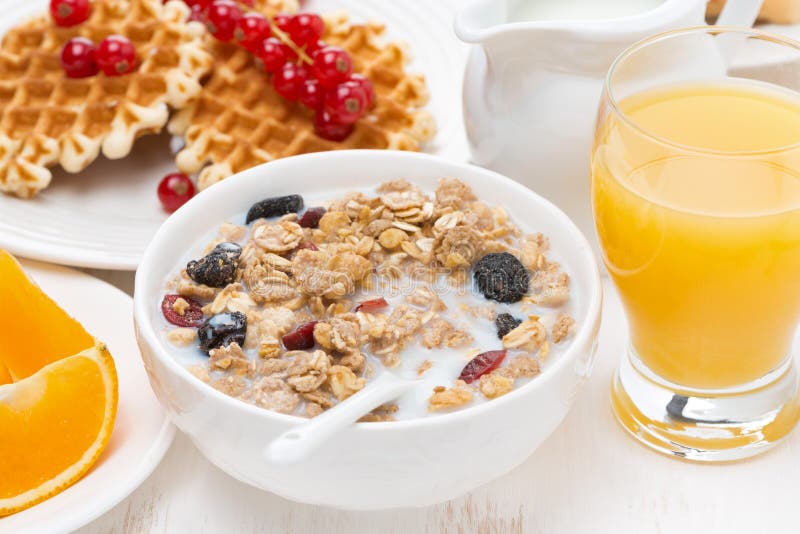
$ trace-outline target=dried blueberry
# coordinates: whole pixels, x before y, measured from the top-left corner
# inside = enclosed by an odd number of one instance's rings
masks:
[[[296,213],[302,210],[304,206],[303,198],[299,195],[294,194],[285,196],[268,198],[252,205],[247,214],[246,219],[246,224],[260,218],[267,218],[281,216],[290,213]]]
[[[320,220],[325,213],[326,213],[326,209],[322,207],[312,207],[307,209],[299,219],[298,222],[299,225],[304,228],[317,228]]]
[[[530,278],[530,274],[516,257],[507,252],[487,254],[475,264],[473,272],[474,280],[477,288],[486,298],[505,303],[518,302],[527,292]]]
[[[191,279],[198,283],[213,287],[223,287],[234,281],[239,258],[242,250],[241,246],[232,242],[224,242],[219,244],[208,254],[202,258],[190,261],[186,266],[186,270]]]
[[[247,321],[245,314],[240,312],[226,313],[228,312],[215,315],[206,320],[200,327],[197,334],[200,342],[200,349],[207,353],[213,349],[226,346],[234,342],[243,345],[246,333]]]
[[[507,313],[499,313],[495,319],[495,326],[496,324],[498,338],[502,339],[507,334],[521,324],[522,320],[518,319]]]

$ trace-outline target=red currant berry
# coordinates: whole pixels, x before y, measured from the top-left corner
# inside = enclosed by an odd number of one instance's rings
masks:
[[[250,12],[243,15],[238,22],[234,34],[235,41],[249,51],[254,51],[256,46],[271,35],[270,24],[268,20],[256,12]]]
[[[108,76],[114,76],[123,75],[132,72],[136,65],[136,54],[134,46],[128,38],[118,35],[112,35],[105,38],[98,46],[96,53],[96,59],[98,67]]]
[[[164,177],[159,184],[157,192],[160,201],[165,211],[171,213],[179,208],[194,196],[195,188],[189,177],[181,173],[172,173]]]
[[[298,99],[305,82],[309,77],[308,69],[302,65],[297,65],[293,63],[286,63],[283,67],[274,74],[273,83],[276,92],[286,99],[293,101]]]
[[[275,73],[289,60],[290,54],[290,50],[281,41],[274,37],[270,37],[262,41],[256,45],[253,52],[258,60],[260,60],[265,71],[269,73]]]
[[[345,124],[352,124],[358,120],[366,109],[367,101],[367,97],[361,85],[356,82],[348,81],[337,86],[326,94],[324,102],[324,109],[336,119],[336,121]]]
[[[332,89],[337,85],[348,80],[352,71],[352,62],[348,53],[344,50],[340,48],[332,46],[328,46],[316,52],[314,56],[314,62],[312,68],[314,77],[318,80],[322,86],[328,89]]]
[[[193,10],[198,7],[200,11],[205,10],[210,4],[212,0],[184,0],[184,3],[188,6]]]
[[[306,44],[305,51],[310,55],[313,60],[316,53],[321,49],[329,45],[321,40],[317,40]]]
[[[68,27],[73,26],[81,23],[87,20],[90,14],[90,5],[89,0],[51,0],[49,7],[50,13],[57,26]]]
[[[95,56],[95,46],[89,39],[82,37],[76,37],[69,40],[63,47],[61,53],[61,63],[67,76],[71,78],[81,78],[95,75],[98,71]]]
[[[301,103],[313,110],[317,110],[321,107],[325,95],[323,90],[317,80],[310,79],[305,81],[303,86],[300,91],[298,99]]]
[[[315,133],[320,137],[333,141],[342,141],[353,131],[353,124],[343,124],[335,120],[330,114],[323,110],[319,110],[316,114],[314,123],[315,129]]]
[[[291,19],[291,15],[285,14],[278,14],[273,17],[273,22],[277,27],[283,31],[288,31],[288,25]]]
[[[206,24],[209,31],[214,37],[221,41],[225,42],[230,41],[233,37],[239,20],[242,16],[242,12],[236,3],[230,0],[214,0],[207,9],[206,16]]]
[[[365,94],[367,99],[365,109],[369,109],[373,105],[375,98],[375,94],[374,87],[372,83],[369,79],[364,76],[360,74],[352,74],[350,81],[354,82],[360,85]]]
[[[324,32],[325,26],[323,19],[318,15],[310,13],[301,13],[291,17],[287,24],[287,32],[291,39],[299,46],[303,46],[312,43],[316,43],[320,38]]]

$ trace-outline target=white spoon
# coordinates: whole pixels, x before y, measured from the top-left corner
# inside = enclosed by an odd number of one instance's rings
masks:
[[[385,371],[376,378],[370,381],[364,389],[317,416],[287,431],[268,444],[263,451],[264,457],[273,464],[288,465],[304,460],[333,436],[353,423],[377,407],[396,398],[417,384],[419,380],[409,380],[401,378],[389,371]]]

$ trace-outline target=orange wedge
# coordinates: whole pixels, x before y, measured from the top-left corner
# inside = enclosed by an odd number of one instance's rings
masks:
[[[93,337],[28,278],[17,261],[7,252],[0,250],[0,475],[0,517],[31,506],[61,491],[82,477],[92,466],[108,444],[114,424],[118,399],[118,383],[113,359],[104,345],[95,341]]]
[[[78,354],[50,364],[31,376],[16,383],[0,386],[0,471],[0,516],[8,515],[42,501],[61,491],[82,477],[91,467],[107,445],[112,433],[117,405],[117,377],[113,360],[103,344],[99,344]]]
[[[29,279],[15,258],[7,252],[0,250],[0,362],[7,368],[14,380],[19,380],[33,374],[46,365],[65,357],[73,355],[94,345],[94,339],[80,324],[63,310],[35,284]]]
[[[1,363],[0,364],[0,385],[1,385],[13,382],[10,374],[7,368]]]

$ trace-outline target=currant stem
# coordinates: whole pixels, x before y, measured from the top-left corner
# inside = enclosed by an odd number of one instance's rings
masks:
[[[299,59],[309,65],[313,65],[313,61],[303,48],[296,45],[288,35],[275,24],[273,22],[271,30],[273,34],[277,36],[284,44],[290,48],[297,54]]]

